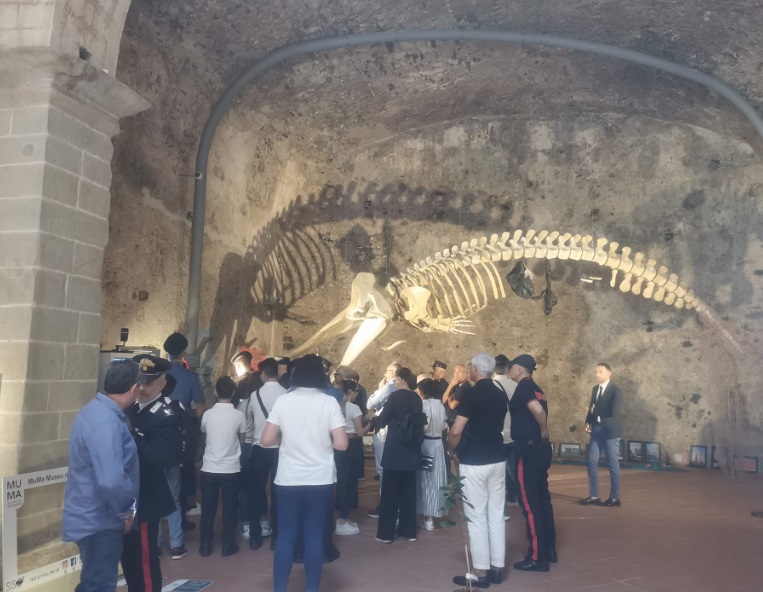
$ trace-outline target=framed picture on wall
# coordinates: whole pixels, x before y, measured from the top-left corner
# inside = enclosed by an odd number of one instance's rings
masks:
[[[582,454],[582,448],[581,444],[577,443],[559,443],[559,457],[564,458],[579,458]]]
[[[645,442],[645,454],[646,462],[653,463],[661,463],[661,448],[659,443],[651,442]]]
[[[708,459],[707,456],[708,451],[707,446],[695,445],[691,445],[690,452],[690,459],[689,466],[692,467],[703,468],[707,468]]]
[[[625,457],[625,448],[626,444],[624,439],[620,438],[619,440],[618,455],[618,460],[623,461]]]
[[[711,446],[711,468],[714,469],[720,468],[719,449],[715,446]]]
[[[735,470],[742,471],[750,473],[758,473],[758,458],[750,456],[734,456],[734,466]]]
[[[628,441],[628,461],[630,462],[641,463],[645,462],[645,443],[642,441]]]

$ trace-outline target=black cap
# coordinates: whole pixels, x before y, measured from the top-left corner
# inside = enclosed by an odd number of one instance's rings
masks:
[[[510,366],[518,365],[523,367],[533,372],[536,368],[536,363],[534,359],[531,355],[527,354],[521,354],[514,359],[509,362]]]
[[[171,369],[171,363],[167,360],[148,354],[140,354],[133,357],[132,360],[138,363],[140,367],[138,382],[151,382]]]
[[[432,365],[432,368],[438,368],[447,369],[447,365],[445,363],[438,360],[435,360]]]
[[[243,350],[234,354],[230,360],[231,364],[235,364],[235,363],[238,359],[243,357],[249,359],[247,360],[251,363],[252,359],[252,355],[250,351]]]
[[[496,365],[503,366],[510,366],[511,362],[508,357],[503,354],[499,354],[494,357],[496,358],[495,359]]]
[[[282,356],[276,358],[278,365],[289,365],[290,361],[289,357]]]
[[[188,340],[184,335],[178,332],[175,332],[168,337],[163,344],[163,348],[169,355],[174,356],[181,354],[188,348]]]

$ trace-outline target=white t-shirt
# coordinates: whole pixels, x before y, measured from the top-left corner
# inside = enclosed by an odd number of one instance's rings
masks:
[[[360,409],[357,405],[353,403],[348,401],[345,405],[345,417],[346,421],[345,426],[345,430],[347,434],[357,434],[354,422],[354,419],[363,415]]]
[[[239,438],[239,434],[246,434],[246,424],[244,414],[238,410],[230,403],[218,403],[202,415],[201,424],[201,431],[207,435],[202,467],[202,471],[210,473],[235,473],[240,471],[240,458],[241,450]]]
[[[504,391],[507,397],[507,401],[510,400],[516,388],[517,384],[506,375],[494,374],[493,379],[494,382],[498,388]],[[504,443],[511,443],[512,441],[510,433],[511,429],[511,416],[507,409],[507,412],[504,421],[504,426],[502,432]]]
[[[253,424],[253,445],[261,445],[260,440],[266,424],[266,419],[259,404],[255,390],[250,394],[249,415]],[[259,391],[262,402],[266,410],[270,413],[277,399],[282,395],[287,392],[277,381],[264,383]],[[274,446],[271,448],[276,448],[279,446]]]
[[[239,401],[238,410],[244,414],[246,422],[245,443],[251,445],[254,441],[254,423],[252,415],[249,411],[249,407],[251,402],[251,396],[250,398]]]
[[[279,463],[274,484],[282,486],[328,485],[336,482],[336,475],[331,430],[345,426],[345,419],[335,398],[325,394],[318,389],[301,387],[280,396],[275,403],[267,421],[279,427],[282,436],[279,454]]]
[[[432,437],[440,437],[447,424],[446,421],[446,415],[444,406],[438,398],[433,399],[427,399],[422,402],[423,410],[427,418],[427,424],[425,427],[425,435]]]

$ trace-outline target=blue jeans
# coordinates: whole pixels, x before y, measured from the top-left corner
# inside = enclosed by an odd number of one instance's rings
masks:
[[[180,496],[182,472],[182,467],[178,465],[167,468],[165,472],[168,484],[172,495],[176,505],[176,510],[166,517],[168,525],[170,544],[171,549],[182,547],[183,543],[182,516],[180,502]],[[161,527],[160,525],[157,543],[158,548],[161,549],[163,545],[163,536]]]
[[[329,515],[333,513],[333,504],[334,484],[309,486],[277,486],[278,526],[279,530],[274,557],[274,592],[286,592],[294,557],[296,540],[301,532],[304,546],[304,564],[307,592],[318,592],[324,557],[324,531]]]
[[[101,592],[115,589],[118,581],[118,567],[123,548],[123,530],[107,530],[93,534],[77,542],[80,552],[82,567],[80,582],[75,589],[75,592]]]
[[[620,467],[618,458],[620,438],[608,439],[606,431],[602,426],[597,425],[593,425],[588,450],[588,472],[590,497],[599,497],[599,488],[598,465],[601,450],[605,450],[610,477],[610,499],[619,499],[620,495]]]

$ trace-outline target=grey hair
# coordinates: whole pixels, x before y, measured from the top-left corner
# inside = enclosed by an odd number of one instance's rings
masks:
[[[495,358],[484,352],[480,352],[472,357],[471,362],[472,367],[475,368],[479,375],[488,377],[492,376],[496,363]]]

